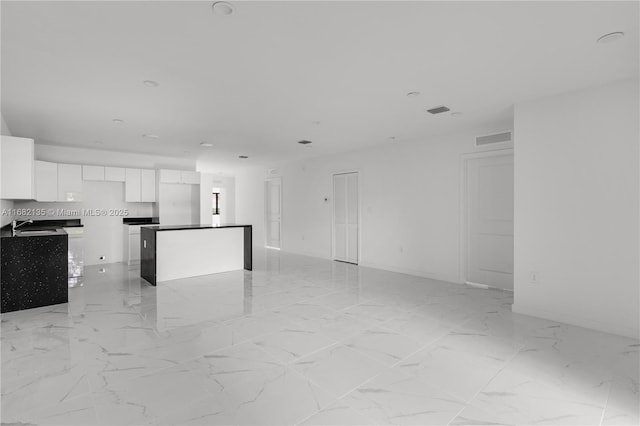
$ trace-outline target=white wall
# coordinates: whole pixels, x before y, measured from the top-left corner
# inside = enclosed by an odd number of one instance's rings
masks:
[[[14,217],[8,214],[2,214],[2,212],[6,212],[12,210],[14,207],[14,202],[11,200],[0,200],[0,227],[4,226],[11,222]],[[3,117],[0,113],[1,127],[0,135],[13,136],[9,129]]]
[[[514,311],[624,335],[638,337],[640,320],[639,181],[639,128],[638,81],[634,80],[547,98],[517,105],[515,111],[515,298]],[[530,271],[539,273],[539,284],[530,283]]]
[[[385,269],[456,282],[463,281],[460,269],[460,227],[461,155],[482,150],[474,147],[474,136],[512,128],[510,123],[499,123],[494,125],[418,142],[390,144],[367,150],[362,150],[283,165],[278,168],[282,176],[282,250],[326,258],[331,256],[332,173],[349,170],[358,170],[360,174],[361,218],[361,239],[360,264]],[[265,169],[247,171],[236,175],[237,222],[254,224],[254,245],[264,245],[264,180],[267,176]]]

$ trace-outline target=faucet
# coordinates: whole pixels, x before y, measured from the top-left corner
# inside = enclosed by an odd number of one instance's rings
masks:
[[[18,225],[16,220],[13,220],[12,223],[12,236],[16,236],[16,229],[28,223],[33,223],[33,220],[31,219],[27,219],[29,220],[24,221],[19,224]]]

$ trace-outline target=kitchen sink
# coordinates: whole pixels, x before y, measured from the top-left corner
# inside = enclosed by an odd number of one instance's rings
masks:
[[[56,229],[43,229],[41,230],[24,230],[16,231],[16,236],[35,236],[42,235],[40,236],[49,235],[53,235],[58,233]]]

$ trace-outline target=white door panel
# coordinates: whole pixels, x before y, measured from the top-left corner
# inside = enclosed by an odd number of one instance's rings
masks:
[[[280,248],[281,244],[281,178],[266,179],[265,186],[265,200],[266,222],[266,228],[267,232],[266,239],[266,246],[274,248]]]
[[[358,173],[346,173],[333,175],[333,205],[334,209],[333,214],[333,259],[358,264],[359,216],[358,185]]]
[[[466,161],[466,180],[467,251],[466,280],[475,283],[513,290],[513,154],[504,154],[495,156],[470,159]]]

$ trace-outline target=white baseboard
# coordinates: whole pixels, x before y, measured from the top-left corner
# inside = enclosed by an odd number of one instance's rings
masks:
[[[512,311],[516,313],[541,318],[568,324],[613,334],[619,335],[636,339],[640,339],[640,329],[636,327],[630,327],[623,325],[600,321],[596,321],[589,319],[575,316],[568,314],[522,306],[515,302],[512,306]]]

